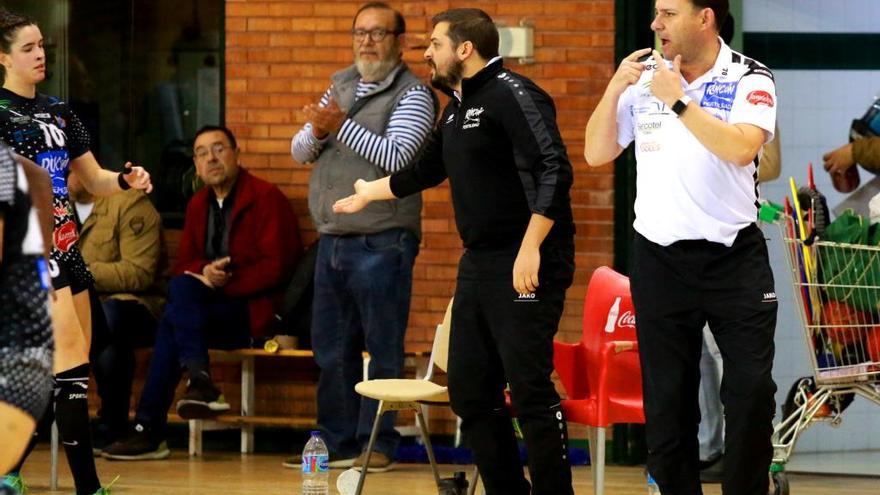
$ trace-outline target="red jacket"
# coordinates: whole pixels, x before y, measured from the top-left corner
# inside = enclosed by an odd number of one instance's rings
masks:
[[[220,290],[229,297],[244,298],[248,300],[252,335],[256,338],[266,336],[275,313],[275,304],[279,301],[302,251],[297,222],[287,199],[277,187],[254,176],[243,168],[239,170],[229,228],[229,254],[232,266],[232,278]],[[184,228],[179,249],[179,257],[173,272],[177,276],[187,271],[198,273],[211,261],[205,257],[205,248],[210,196],[209,188],[205,186],[192,197],[187,207]]]

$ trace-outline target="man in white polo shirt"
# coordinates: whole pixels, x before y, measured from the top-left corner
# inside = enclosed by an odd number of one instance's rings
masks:
[[[708,322],[725,360],[721,395],[727,417],[723,492],[741,495],[767,494],[775,386],[771,376],[777,303],[764,237],[756,225],[758,188],[757,172],[762,145],[772,139],[776,116],[776,95],[772,73],[759,63],[731,50],[717,35],[729,11],[727,0],[657,0],[653,28],[663,48],[642,64],[638,59],[652,51],[646,47],[623,60],[586,127],[585,157],[590,165],[599,166],[615,159],[631,141],[635,141],[637,162],[636,233],[633,245],[632,285],[642,366],[648,449],[648,469],[665,495],[700,494],[697,430],[699,421],[698,393],[703,325]]]

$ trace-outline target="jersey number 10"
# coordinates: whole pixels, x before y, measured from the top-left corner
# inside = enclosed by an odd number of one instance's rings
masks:
[[[66,137],[63,131],[53,124],[48,124],[41,122],[37,123],[43,131],[47,147],[53,147],[53,145],[59,147],[64,147]]]

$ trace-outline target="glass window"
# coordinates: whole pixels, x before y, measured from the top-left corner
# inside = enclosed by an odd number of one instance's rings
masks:
[[[41,92],[67,100],[91,133],[93,152],[106,169],[120,170],[127,160],[143,166],[152,173],[155,190],[151,198],[170,224],[180,223],[186,202],[194,189],[191,144],[192,136],[200,126],[223,123],[223,0],[12,0],[4,3],[9,10],[27,15],[37,21],[43,34],[47,53],[47,79],[37,88]]]

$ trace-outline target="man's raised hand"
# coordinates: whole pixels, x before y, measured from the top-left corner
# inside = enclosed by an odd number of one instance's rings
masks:
[[[681,55],[677,55],[673,61],[673,65],[672,69],[668,68],[665,61],[662,56],[657,50],[653,50],[653,57],[657,67],[654,73],[651,85],[651,90],[655,97],[665,104],[670,107],[685,94],[681,84]]]
[[[635,51],[623,59],[614,75],[609,83],[608,88],[620,96],[628,87],[636,83],[645,69],[645,65],[639,62],[638,59],[651,52],[651,48],[644,48]]]

